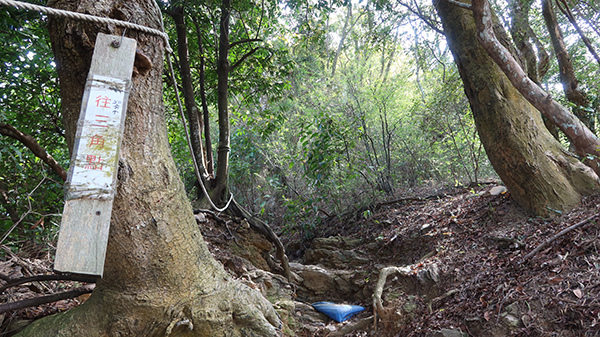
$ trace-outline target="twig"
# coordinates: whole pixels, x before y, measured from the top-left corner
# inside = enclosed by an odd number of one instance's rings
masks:
[[[540,251],[549,245],[554,241],[565,234],[570,232],[590,222],[594,223],[593,219],[600,216],[596,214],[573,225],[561,231],[540,245],[531,252],[524,257],[520,262],[520,264],[527,262]]]
[[[0,305],[0,314],[8,311],[21,309],[36,306],[47,303],[54,302],[66,299],[74,298],[87,293],[91,293],[96,285],[92,284],[77,288],[73,290],[65,292],[44,296],[23,300],[6,304]]]

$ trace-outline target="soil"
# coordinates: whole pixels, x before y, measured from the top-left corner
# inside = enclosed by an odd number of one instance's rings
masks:
[[[556,212],[550,217],[532,217],[514,203],[507,191],[493,196],[490,191],[497,184],[486,184],[469,188],[457,188],[439,191],[426,190],[413,192],[408,196],[321,220],[308,237],[302,227],[281,236],[292,262],[318,266],[329,273],[347,273],[350,285],[319,294],[312,293],[297,278],[294,283],[285,285],[285,280],[279,279],[286,291],[281,293],[296,301],[285,330],[286,335],[313,336],[600,336],[600,256],[599,221],[600,195],[585,198],[581,207],[565,214]],[[282,271],[272,256],[275,251],[264,238],[253,232],[245,222],[224,216],[206,213],[198,223],[212,252],[230,273],[252,286],[260,288],[247,274],[252,270],[266,270],[276,274]],[[6,261],[0,263],[0,273],[13,276],[48,273],[51,266],[51,254],[40,254],[41,249],[29,249],[7,255]],[[364,306],[366,310],[342,324],[311,313],[311,320],[299,309],[303,302],[332,300]],[[15,324],[67,309],[83,302],[85,297],[4,313],[1,333],[15,328]],[[2,295],[3,303],[77,286],[81,284],[53,281],[44,284],[32,283],[8,289]],[[377,326],[373,319],[373,295],[382,267],[404,267],[410,270],[405,274],[391,274],[386,280],[382,295],[383,310],[377,312]],[[534,255],[528,255],[562,230],[576,223],[581,226],[556,238]],[[327,248],[327,240],[345,243],[337,248]]]

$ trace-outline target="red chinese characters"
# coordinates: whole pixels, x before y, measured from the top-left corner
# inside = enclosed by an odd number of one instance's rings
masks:
[[[102,170],[104,162],[101,157],[101,156],[90,155],[86,155],[86,163],[84,167],[86,169],[98,170]]]
[[[104,146],[105,141],[103,136],[99,135],[96,134],[90,138],[90,143],[88,146],[88,147],[92,147],[103,148]]]

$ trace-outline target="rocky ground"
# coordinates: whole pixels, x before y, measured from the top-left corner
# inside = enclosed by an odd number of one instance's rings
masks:
[[[285,323],[284,335],[292,336],[600,336],[600,261],[599,216],[600,196],[587,198],[580,209],[548,218],[532,217],[520,210],[501,186],[488,184],[472,188],[423,192],[322,220],[309,241],[301,228],[282,236],[291,259],[292,281],[284,278],[270,242],[252,230],[246,222],[207,212],[196,214],[199,225],[215,257],[237,278],[262,292],[276,307]],[[0,273],[27,274],[50,270],[50,257],[42,254],[27,256],[22,253],[12,255],[0,265]],[[69,308],[84,301],[84,297],[3,314],[3,331],[14,329],[18,322]],[[328,301],[365,306],[366,310],[343,323],[337,323],[312,309],[310,302]],[[53,281],[42,285],[32,283],[6,290],[1,296],[4,302],[26,297],[42,286],[44,292],[80,285]],[[555,236],[573,224],[577,226],[564,234]]]

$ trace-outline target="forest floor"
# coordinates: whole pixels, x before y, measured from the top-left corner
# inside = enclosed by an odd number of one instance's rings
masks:
[[[274,298],[265,288],[274,288],[275,279],[282,285],[279,293],[296,305],[288,307],[285,335],[309,336],[600,336],[600,196],[586,198],[581,207],[571,212],[546,218],[529,216],[515,204],[508,193],[496,188],[496,184],[487,184],[471,188],[441,190],[423,189],[401,198],[324,220],[311,229],[310,239],[304,230],[288,231],[282,237],[291,260],[295,279],[289,283],[278,275],[258,283],[256,270],[279,271],[269,252],[273,252],[268,241],[252,231],[245,222],[205,212],[199,220],[199,225],[214,255],[234,276],[263,292],[282,309],[283,297]],[[0,263],[0,274],[18,277],[51,272],[51,250],[24,246],[18,253],[7,253],[7,259]],[[0,336],[35,318],[69,309],[85,301],[85,296],[1,314]],[[76,287],[82,284],[53,281],[27,283],[4,291],[1,298],[4,303]],[[365,306],[366,310],[342,323],[337,323],[321,315],[307,312],[313,309],[305,304],[321,300]],[[400,273],[391,273],[383,284],[380,310],[374,312],[373,297],[382,269],[388,267],[405,267]],[[552,236],[573,225],[578,227],[552,240]]]

